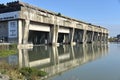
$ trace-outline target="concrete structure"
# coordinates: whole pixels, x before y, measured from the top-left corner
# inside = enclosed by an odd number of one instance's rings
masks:
[[[15,42],[19,44],[26,44],[30,43],[37,44],[48,44],[67,43],[73,43],[75,42],[82,43],[103,42],[107,42],[108,36],[108,30],[105,28],[99,26],[93,25],[89,23],[84,22],[71,18],[64,16],[59,13],[56,13],[38,8],[22,2],[16,1],[17,2],[12,2],[5,4],[7,5],[1,4],[0,5],[0,37],[1,41],[11,42]]]

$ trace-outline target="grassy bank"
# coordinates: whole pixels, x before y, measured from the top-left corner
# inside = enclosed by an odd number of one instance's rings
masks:
[[[0,62],[0,78],[1,80],[1,75],[4,76],[6,76],[7,75],[9,79],[6,80],[40,80],[40,78],[46,75],[47,75],[47,73],[43,71],[39,70],[35,68],[26,67],[22,68],[20,68],[17,66],[10,65],[4,62]],[[12,45],[7,46],[9,45],[1,45],[0,48],[0,58],[6,57],[10,55],[16,54],[17,52],[17,45],[16,44],[12,44]]]
[[[15,50],[0,50],[0,57],[6,57],[13,54],[16,54],[18,52]]]
[[[0,57],[6,57],[10,55],[18,53],[17,52],[17,44],[13,44],[9,45],[0,45]]]
[[[40,78],[46,75],[47,75],[47,73],[43,71],[39,70],[35,68],[31,68],[27,67],[23,68],[19,68],[16,66],[12,66],[5,63],[0,62],[0,73],[3,75],[8,75],[10,80],[40,80]]]

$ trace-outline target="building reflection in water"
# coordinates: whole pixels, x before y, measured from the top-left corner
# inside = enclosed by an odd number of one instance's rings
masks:
[[[65,71],[81,65],[100,58],[106,55],[107,55],[108,51],[108,45],[105,44],[99,45],[85,44],[87,45],[79,44],[74,46],[68,45],[62,45],[58,47],[56,46],[34,46],[32,50],[26,49],[19,49],[19,66],[22,67],[37,67],[35,68],[41,69],[48,73],[50,74],[46,76],[49,77],[54,75]]]

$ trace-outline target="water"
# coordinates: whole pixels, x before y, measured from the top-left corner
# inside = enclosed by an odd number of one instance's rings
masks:
[[[119,63],[120,59],[120,44],[110,44],[109,47],[109,52],[105,52],[106,56],[104,56],[96,60],[90,62],[81,66],[79,66],[75,68],[65,72],[66,73],[61,74],[51,78],[51,80],[120,80],[120,61]],[[102,54],[102,52],[98,53],[101,54]]]
[[[7,58],[4,59],[7,60],[9,64],[16,64],[20,66],[18,67],[35,67],[39,69],[43,70],[48,73],[50,73],[45,77],[43,77],[43,79],[50,80],[120,80],[120,44],[113,43],[108,45],[104,44],[99,45],[93,45],[89,44],[85,45],[78,44],[74,46],[69,45],[53,46],[34,46],[33,49],[19,49],[17,55],[12,55]]]

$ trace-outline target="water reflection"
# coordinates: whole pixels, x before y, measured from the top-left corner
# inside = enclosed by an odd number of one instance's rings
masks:
[[[56,46],[34,46],[32,50],[26,49],[19,49],[19,66],[22,67],[35,67],[39,69],[41,69],[47,72],[48,73],[50,74],[46,76],[48,77],[52,76],[58,73],[60,73],[75,67],[89,62],[97,59],[102,57],[103,56],[107,55],[108,51],[108,45],[98,45],[86,44],[88,45],[77,44],[76,46],[68,45],[62,45],[58,47]]]

